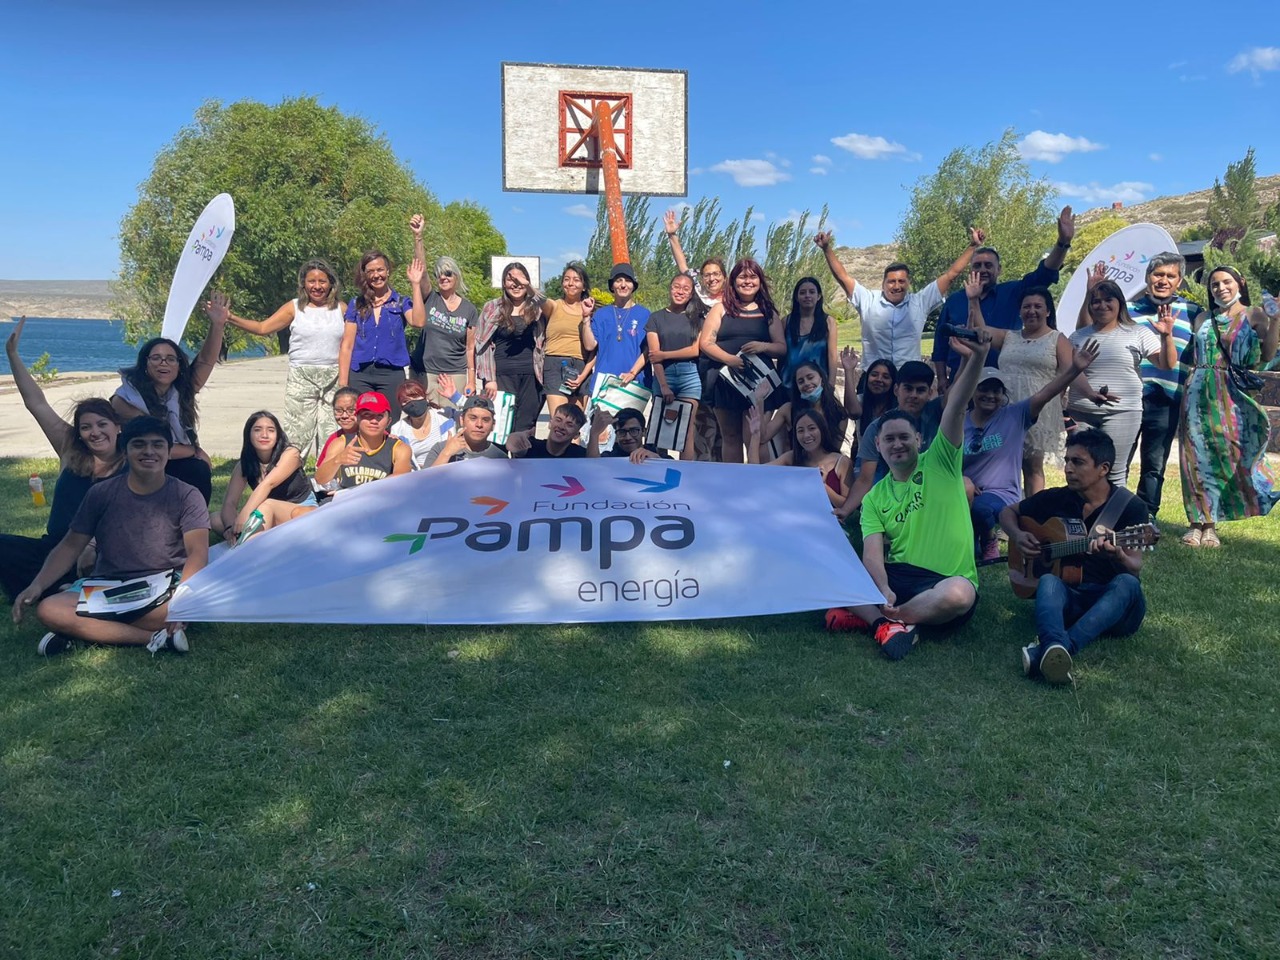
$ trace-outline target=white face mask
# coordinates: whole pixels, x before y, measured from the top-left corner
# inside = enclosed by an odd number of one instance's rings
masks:
[[[1215,304],[1224,309],[1230,308],[1233,305],[1240,299],[1240,294],[1238,293],[1230,300],[1225,302],[1216,296],[1213,297]]]

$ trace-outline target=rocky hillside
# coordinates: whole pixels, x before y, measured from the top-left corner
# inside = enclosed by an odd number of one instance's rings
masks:
[[[110,282],[106,280],[72,280],[50,281],[0,280],[0,317],[17,317],[25,315],[35,317],[93,319],[113,319],[109,310]]]

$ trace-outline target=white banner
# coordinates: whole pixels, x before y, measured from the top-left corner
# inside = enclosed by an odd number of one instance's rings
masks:
[[[223,193],[212,199],[199,216],[188,237],[174,274],[169,293],[162,328],[162,336],[179,343],[191,314],[196,307],[198,299],[226,254],[235,228],[235,213],[233,201],[229,194]]]
[[[833,515],[818,470],[651,460],[637,467],[624,457],[585,460],[473,460],[381,480],[340,496],[334,503],[254,537],[180,585],[171,603],[170,616],[179,621],[460,624],[662,621],[763,615],[883,601]]]
[[[1146,267],[1150,258],[1160,253],[1177,251],[1176,243],[1166,230],[1154,224],[1142,223],[1125,227],[1110,235],[1087,255],[1068,281],[1057,307],[1058,328],[1069,335],[1076,327],[1076,320],[1084,300],[1087,275],[1100,259],[1107,265],[1107,278],[1117,283],[1130,301],[1146,287]]]

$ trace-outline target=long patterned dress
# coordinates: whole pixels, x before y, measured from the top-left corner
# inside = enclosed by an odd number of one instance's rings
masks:
[[[1061,334],[1051,328],[1046,334],[1034,339],[1024,338],[1020,331],[1011,331],[1007,334],[1000,358],[1000,370],[1006,378],[1011,402],[1026,400],[1046,386],[1057,374],[1057,344]],[[1056,394],[1043,408],[1035,424],[1027,431],[1024,449],[1027,453],[1060,454],[1062,450],[1063,428],[1061,396]]]
[[[1257,401],[1233,385],[1215,333],[1215,324],[1228,354],[1238,367],[1256,368],[1261,358],[1261,342],[1248,320],[1247,310],[1233,318],[1207,317],[1193,339],[1194,367],[1187,380],[1179,433],[1180,463],[1184,505],[1190,524],[1205,524],[1267,514],[1280,498],[1280,482],[1265,456],[1270,430],[1269,417]]]

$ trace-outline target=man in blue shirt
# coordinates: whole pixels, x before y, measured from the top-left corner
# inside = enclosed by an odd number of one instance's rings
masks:
[[[985,246],[974,251],[970,265],[985,285],[979,305],[987,327],[1012,330],[1021,329],[1019,307],[1024,291],[1037,286],[1048,287],[1057,281],[1064,258],[1071,245],[1075,230],[1071,206],[1066,206],[1061,211],[1057,222],[1058,238],[1056,245],[1034,270],[1017,280],[998,282],[1001,270],[999,254],[993,247]],[[938,380],[939,394],[945,393],[960,359],[950,350],[947,337],[935,337],[932,357]],[[968,322],[968,299],[964,290],[960,290],[947,297],[938,324],[965,327]],[[998,367],[999,350],[992,349],[987,360],[989,366]]]

